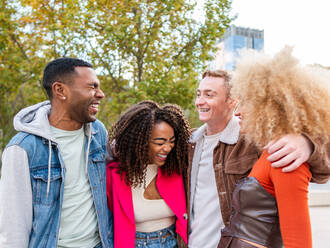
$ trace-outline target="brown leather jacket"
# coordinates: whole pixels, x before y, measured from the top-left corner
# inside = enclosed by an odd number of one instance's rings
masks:
[[[254,145],[248,142],[241,136],[240,136],[236,144],[227,144],[220,142],[217,145],[214,150],[213,161],[213,166],[215,173],[217,187],[222,217],[225,225],[228,225],[231,213],[232,195],[236,183],[242,178],[248,176],[249,172],[261,153]],[[330,143],[323,144],[321,140],[314,140],[310,139],[314,145],[314,151],[308,161],[311,167],[312,177],[312,182],[321,183],[325,183],[330,177]],[[191,188],[190,188],[192,164],[196,143],[191,143],[189,154],[189,164],[185,180],[187,196],[187,200],[188,226],[189,225],[191,209],[190,196]],[[178,247],[184,247],[181,242]],[[189,236],[189,230],[188,232],[188,238]]]

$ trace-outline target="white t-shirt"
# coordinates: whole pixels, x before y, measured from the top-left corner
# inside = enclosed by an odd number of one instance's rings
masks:
[[[61,130],[51,126],[52,133],[58,144],[61,156],[64,162],[66,171],[65,174],[63,201],[60,220],[60,228],[58,244],[58,248],[92,248],[101,242],[98,231],[98,225],[96,213],[94,205],[92,193],[88,177],[85,167],[86,161],[84,148],[85,138],[83,126],[80,130],[71,131]]]
[[[221,133],[212,135],[204,136],[203,148],[199,165],[194,199],[193,199],[193,210],[191,218],[191,233],[189,237],[189,248],[217,248],[220,238],[220,231],[224,226],[221,214],[219,200],[215,178],[215,175],[213,165],[213,151],[219,140]]]

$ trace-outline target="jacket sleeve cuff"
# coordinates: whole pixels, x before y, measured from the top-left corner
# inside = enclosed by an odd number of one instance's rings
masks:
[[[330,178],[330,142],[325,142],[324,139],[320,138],[313,138],[305,134],[303,134],[311,143],[313,145],[313,149],[312,153],[310,157],[307,161],[309,163],[311,172],[312,172],[312,177],[311,182],[320,183],[326,183]]]

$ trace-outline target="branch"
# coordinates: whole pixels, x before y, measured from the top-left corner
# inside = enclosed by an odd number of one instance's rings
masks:
[[[194,38],[194,39],[188,42],[178,53],[174,56],[173,57],[174,60],[179,58],[184,51],[190,46],[196,43],[198,39],[199,38]],[[167,71],[163,77],[164,78],[168,75],[172,68],[174,64],[175,63],[171,63],[171,65],[169,66]]]
[[[14,43],[18,46],[25,59],[29,62],[31,62],[26,53],[23,47],[22,46],[13,34],[10,34],[10,37]]]
[[[139,40],[139,56],[138,56],[133,53],[137,58],[138,62],[137,61],[138,67],[138,82],[141,82],[143,70],[144,58],[148,48],[151,42],[151,39],[149,38],[146,43],[144,48],[141,48],[140,39]],[[156,25],[154,21],[152,22],[151,22],[148,29],[146,33],[148,37],[149,35],[150,37],[151,32],[154,28],[155,24]],[[154,20],[156,20],[160,15],[163,11],[163,9],[158,9],[155,14],[154,16]],[[138,34],[141,39],[141,29],[140,31],[141,24],[141,20],[140,18],[137,28],[138,26]],[[136,15],[136,12],[133,13]]]
[[[103,59],[92,45],[90,41],[90,40],[85,39],[89,44],[92,50],[96,55],[98,59],[102,62],[103,66],[106,68],[114,83],[117,89],[121,90],[125,90],[121,87],[120,88],[118,81],[113,74],[110,69],[109,66]]]
[[[21,98],[23,103],[23,106],[25,106],[25,103],[23,95],[23,90],[26,83],[25,81],[19,88],[19,91],[17,95],[16,95],[14,100],[12,104],[11,104],[13,109],[15,110],[18,102],[19,98]]]
[[[114,32],[111,33],[115,39],[116,40],[123,40],[122,45],[123,45],[123,49],[130,51],[134,56],[137,56],[137,53],[135,51],[128,47],[125,41],[127,40],[131,40],[128,38],[126,38],[128,33],[126,33],[125,37],[123,39],[120,37]],[[95,23],[95,27],[96,25],[99,29],[104,30],[104,26],[101,25],[97,23]],[[82,32],[84,33],[87,31],[84,29],[82,29]]]

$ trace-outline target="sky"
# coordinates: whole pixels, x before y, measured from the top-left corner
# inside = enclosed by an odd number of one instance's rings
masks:
[[[330,66],[330,1],[326,0],[237,0],[233,0],[232,5],[232,15],[237,14],[237,18],[233,23],[234,25],[249,28],[264,30],[264,48],[265,52],[271,55],[277,52],[286,45],[294,46],[294,50],[293,54],[304,64],[320,64],[324,66]]]

